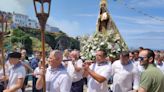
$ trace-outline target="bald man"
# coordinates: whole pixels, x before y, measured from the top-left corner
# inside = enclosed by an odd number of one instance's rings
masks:
[[[68,72],[72,79],[72,84],[71,91],[69,92],[78,92],[76,91],[80,92],[83,92],[83,69],[82,68],[83,62],[79,57],[80,54],[79,51],[75,50],[73,50],[70,54],[71,61],[66,62],[68,63],[68,64],[66,68],[67,68],[67,72]]]

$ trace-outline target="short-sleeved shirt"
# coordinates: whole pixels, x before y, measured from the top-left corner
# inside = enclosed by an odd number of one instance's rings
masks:
[[[2,79],[3,73],[3,68],[0,68],[0,79]],[[1,80],[0,83],[1,85]]]
[[[164,75],[164,62],[160,63],[162,64],[157,64],[157,68],[159,68],[163,73]]]
[[[109,77],[110,79],[112,69],[111,71],[111,64],[107,62],[107,63],[102,64],[100,65],[97,63],[92,64],[90,67],[90,69],[94,71],[96,73],[104,77],[105,79],[106,77],[106,81],[105,81],[102,83],[100,83],[93,78],[94,77],[88,76],[88,88],[87,92],[109,92],[108,87],[108,82],[107,84]]]
[[[72,61],[68,61],[67,70],[67,71],[71,77],[73,82],[75,82],[79,81],[83,78],[82,74],[83,76],[83,71],[82,70],[78,72],[76,70],[75,72],[74,64],[73,66]],[[80,68],[82,68],[83,62],[81,59],[77,59],[79,60],[75,61],[75,65]]]
[[[40,59],[34,58],[30,60],[30,65],[32,69],[36,69],[34,68],[38,67],[38,63],[40,62]]]
[[[139,86],[139,72],[137,67],[130,61],[129,62],[127,65],[122,65],[120,60],[115,61],[112,65],[112,69],[113,81],[113,92],[127,92],[133,90],[131,89],[138,90]]]
[[[0,68],[0,76],[3,76],[3,70],[4,69]]]
[[[17,79],[21,78],[25,78],[26,74],[25,67],[20,63],[18,64],[11,69],[10,68],[9,75],[9,79],[8,86],[6,87],[10,88],[16,84],[17,80]],[[21,91],[23,90],[19,89],[15,92],[23,92]]]
[[[39,76],[40,70],[40,68],[38,67],[34,70],[34,74],[36,74],[36,76],[34,77],[39,78],[40,74]]]
[[[136,65],[137,69],[138,68],[140,74],[145,70],[143,66],[140,65],[140,61],[133,61],[133,64]]]
[[[64,67],[64,66],[61,65],[59,68],[53,69],[49,66],[46,72],[46,92],[70,92],[71,86],[72,83],[71,78]]]
[[[4,74],[3,69],[1,66],[0,71],[0,80]],[[7,75],[9,75],[9,71],[7,67],[5,67],[5,75],[9,76]]]
[[[140,87],[144,88],[144,89],[148,91],[146,92],[164,92],[164,76],[162,72],[163,71],[161,71],[157,68],[156,68],[154,64],[149,64],[151,65],[148,65],[147,69],[141,74]]]
[[[12,69],[13,65],[10,64],[9,60],[7,60],[5,64],[5,66],[9,73],[10,69]]]
[[[27,66],[31,67],[29,61],[27,60],[23,60],[22,63],[24,65],[29,65]],[[30,73],[29,69],[25,67],[26,71],[26,73]]]
[[[0,79],[2,79],[3,74],[3,70],[1,66],[0,71]],[[0,81],[0,86],[3,85],[2,81]]]

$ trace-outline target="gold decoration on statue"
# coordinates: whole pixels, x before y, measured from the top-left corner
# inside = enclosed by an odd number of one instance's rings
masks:
[[[97,29],[99,32],[106,33],[108,27],[109,15],[107,8],[107,0],[101,0],[100,5],[100,11],[98,21],[98,25],[97,26],[98,28]]]

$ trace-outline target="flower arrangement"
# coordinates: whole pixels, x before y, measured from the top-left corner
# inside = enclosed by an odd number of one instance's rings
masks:
[[[118,54],[122,51],[124,51],[128,49],[124,41],[122,41],[122,40],[119,36],[118,34],[114,34],[110,32],[112,31],[107,31],[106,33],[96,32],[94,35],[90,36],[85,36],[80,39],[81,45],[81,56],[85,59],[95,59],[95,53],[97,50],[101,50],[101,49],[106,51],[107,52],[107,56],[109,56],[115,58],[116,58]]]

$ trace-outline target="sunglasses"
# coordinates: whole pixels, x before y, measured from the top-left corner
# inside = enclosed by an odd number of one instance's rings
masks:
[[[139,61],[143,61],[145,59],[143,58],[147,58],[147,57],[138,57]]]

